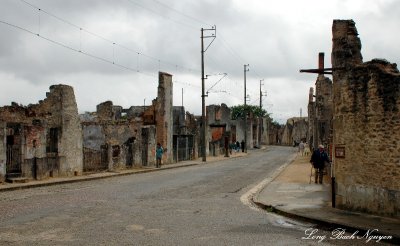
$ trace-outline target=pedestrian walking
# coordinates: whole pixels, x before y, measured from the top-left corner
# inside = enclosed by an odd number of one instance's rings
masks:
[[[310,154],[310,149],[308,144],[307,141],[304,145],[304,155],[307,156]]]
[[[238,140],[236,143],[236,152],[239,152],[240,150],[240,143]]]
[[[245,143],[243,139],[241,142],[241,149],[243,153],[245,149]]]
[[[311,162],[315,170],[315,183],[319,182],[319,184],[322,184],[324,172],[325,162],[330,162],[329,158],[327,154],[324,149],[324,147],[323,145],[319,145],[318,149],[313,152],[310,162]]]
[[[164,151],[160,143],[157,143],[156,152],[156,168],[160,168],[161,166],[161,162]]]
[[[302,157],[304,155],[304,151],[305,147],[303,141],[301,141],[299,145],[299,151]]]

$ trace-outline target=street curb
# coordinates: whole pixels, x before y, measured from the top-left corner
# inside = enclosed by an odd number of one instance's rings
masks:
[[[264,204],[258,201],[258,197],[261,192],[266,187],[278,177],[289,165],[293,163],[297,156],[296,154],[293,159],[284,164],[284,168],[278,172],[278,174],[273,177],[268,183],[255,194],[251,198],[251,202],[261,209],[270,212],[278,214],[289,218],[301,220],[307,222],[318,224],[321,228],[329,230],[341,228],[352,231],[358,231],[365,234],[365,233],[372,228],[367,229],[351,225],[341,224],[336,222],[309,217],[298,214],[285,211],[279,209],[274,206]],[[393,244],[400,245],[400,235],[392,235],[384,233],[374,232],[374,235],[383,236],[392,236],[391,240],[385,240],[382,242]]]
[[[329,230],[340,228],[348,230],[352,232],[359,231],[363,236],[369,229],[362,228],[352,225],[341,224],[336,222],[332,222],[327,220],[323,220],[316,218],[309,217],[301,215],[294,213],[287,212],[279,209],[274,206],[261,203],[252,199],[252,202],[260,208],[268,212],[276,213],[276,214],[284,216],[289,218],[301,220],[307,222],[318,224],[319,227],[324,229]],[[383,236],[390,236],[394,237],[390,240],[385,240],[382,242],[398,245],[400,244],[400,235],[392,235],[380,232],[374,232],[374,235]]]
[[[0,193],[5,192],[19,190],[34,188],[51,186],[71,183],[84,182],[96,180],[103,179],[118,177],[146,173],[174,169],[199,165],[209,164],[225,160],[224,158],[220,160],[216,160],[210,161],[203,163],[204,162],[199,162],[188,164],[184,164],[177,166],[171,166],[165,165],[165,167],[157,169],[157,168],[150,169],[144,170],[139,170],[130,172],[120,173],[116,173],[109,175],[105,176],[93,177],[85,176],[87,177],[81,176],[83,178],[63,180],[45,183],[31,184],[21,186],[9,187],[0,188]],[[233,156],[230,158],[239,158],[244,156]]]
[[[83,182],[91,181],[95,180],[111,178],[125,176],[139,174],[152,172],[178,168],[191,166],[200,165],[200,163],[193,163],[195,164],[190,164],[171,167],[167,167],[160,169],[156,169],[140,170],[131,172],[121,173],[116,173],[109,175],[106,176],[92,177],[87,176],[87,177],[77,179],[73,179],[58,181],[51,182],[45,183],[33,184],[21,186],[10,187],[0,188],[0,193],[3,192],[11,191],[20,190],[39,187],[43,187],[57,185],[72,183]]]

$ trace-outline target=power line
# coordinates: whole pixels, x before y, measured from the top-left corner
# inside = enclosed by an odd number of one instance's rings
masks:
[[[199,29],[195,27],[183,22],[178,21],[168,17],[168,16],[163,15],[155,11],[140,4],[135,1],[131,0],[126,0],[129,2],[132,4],[133,4],[149,11],[154,14],[158,15],[171,21],[186,27],[192,29],[197,30]]]
[[[162,6],[171,10],[179,14],[195,21],[202,25],[207,25],[211,27],[212,25],[203,21],[188,15],[173,8],[157,0],[152,0],[155,2],[160,5],[162,5]]]
[[[232,47],[223,37],[220,33],[221,43],[229,52],[239,63],[237,64],[242,64],[247,63],[244,60]],[[210,24],[177,10],[157,0],[153,0],[153,2],[162,6],[185,17],[195,21],[201,24],[205,24],[211,26]],[[132,0],[126,0],[136,5],[153,13],[176,23],[181,25],[188,26],[193,29],[194,29],[198,30],[196,28],[185,23],[180,22],[172,19],[153,10],[149,8],[143,6]],[[261,78],[262,76],[259,75],[253,68],[252,71],[257,77]]]
[[[146,73],[127,66],[117,63],[114,61],[92,54],[77,49],[57,41],[44,36],[37,33],[35,33],[27,29],[17,25],[1,20],[0,19],[0,23],[1,23],[28,33],[40,38],[57,45],[67,49],[92,58],[118,67],[138,73],[144,74],[144,75],[152,77],[157,77],[157,76]]]
[[[119,67],[123,69],[131,71],[145,75],[151,77],[156,78],[157,76],[147,73],[138,70],[131,67],[125,66],[114,61],[89,53],[86,52],[72,47],[58,41],[52,39],[40,34],[34,32],[20,26],[1,20],[0,19],[0,23],[14,28],[20,30],[47,41],[59,46],[75,52],[92,58],[106,63],[112,65]],[[177,81],[176,80],[173,82],[177,83],[182,84],[193,87],[200,88],[202,88],[200,86],[185,82]],[[231,95],[230,93],[227,94]]]
[[[69,21],[56,15],[33,4],[25,0],[19,0],[23,3],[39,11],[39,28],[38,33],[35,33],[26,29],[19,27],[20,30],[23,30],[38,36],[48,41],[68,49],[78,52],[96,59],[101,60],[131,71],[140,72],[139,67],[139,55],[158,62],[159,69],[162,64],[173,66],[177,69],[187,70],[189,72],[199,72],[198,70],[182,66],[166,61],[160,59],[137,51],[113,41],[110,39],[81,27],[80,26]],[[88,52],[84,52],[82,49],[81,39],[79,45],[79,49],[71,47],[60,42],[51,39],[42,35],[40,36],[40,26],[41,22],[40,17],[40,13],[43,13],[52,17],[59,21],[69,25],[77,29],[81,32],[84,32],[102,40],[112,45],[113,49],[113,57],[112,61],[99,56],[94,55]],[[136,69],[120,64],[115,62],[115,46],[137,55],[137,65]],[[175,20],[159,13],[136,2],[132,0],[126,0],[131,3],[136,5],[153,13],[176,23],[182,25],[188,26],[192,29],[197,29],[197,28]],[[224,38],[221,37],[221,43],[230,54],[238,61],[244,61],[241,57]],[[207,23],[183,13],[164,4],[156,0],[153,0],[154,2],[179,14],[195,21],[199,23],[204,23],[208,25]],[[257,76],[258,74],[254,70],[253,71]],[[220,63],[220,61],[218,62],[214,61],[214,63]],[[239,86],[244,87],[240,83]],[[12,26],[17,27],[9,23]]]
[[[157,62],[181,68],[190,72],[194,71],[196,72],[200,72],[195,69],[182,66],[151,56],[132,49],[109,39],[103,36],[90,31],[75,24],[50,12],[31,3],[25,0],[19,0],[29,6],[42,12],[58,20],[59,21],[69,25],[77,29],[86,33],[102,40],[110,44],[110,45],[117,46],[125,50],[135,54],[140,55]],[[129,0],[127,1],[131,1],[133,0]]]

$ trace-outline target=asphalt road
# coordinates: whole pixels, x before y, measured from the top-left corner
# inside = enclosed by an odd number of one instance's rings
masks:
[[[247,199],[248,191],[264,180],[269,178],[285,163],[293,156],[294,150],[288,147],[269,147],[268,151],[262,150],[253,151],[246,157],[182,168],[92,181],[0,193],[0,245],[317,245],[318,240],[303,240],[306,229],[315,225],[291,220],[256,208]]]

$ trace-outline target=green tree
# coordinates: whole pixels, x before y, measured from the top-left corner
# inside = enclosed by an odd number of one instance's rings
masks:
[[[245,113],[246,111],[248,115],[251,113],[255,116],[258,117],[270,116],[269,115],[266,110],[263,109],[258,106],[250,105],[239,105],[231,107],[231,118],[234,120],[241,118],[244,119]]]

